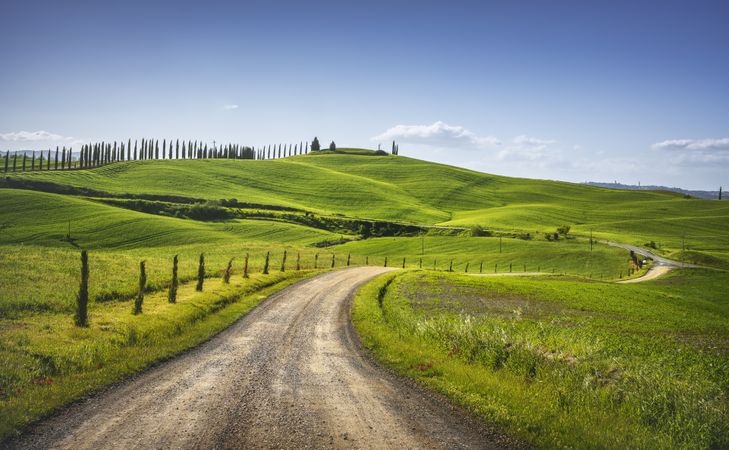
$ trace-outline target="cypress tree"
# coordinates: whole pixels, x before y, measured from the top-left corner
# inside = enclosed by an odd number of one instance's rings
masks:
[[[58,146],[56,147],[55,156],[54,169],[57,170],[58,170],[58,166],[59,150]]]
[[[281,267],[280,271],[283,272],[285,272],[285,266],[287,258],[287,252],[288,251],[284,250]]]
[[[6,172],[7,174],[9,167],[9,151],[6,151],[5,159],[4,164],[4,172]]]
[[[387,255],[386,257],[385,255],[384,263],[384,267],[387,267],[388,261]]]
[[[25,172],[26,170],[26,163],[27,157],[26,153],[23,153],[22,167],[22,171]]]
[[[351,258],[351,253],[348,253],[347,260],[347,264],[345,265],[350,266]]]
[[[134,149],[134,153],[133,158],[134,160],[138,160],[138,149],[137,142],[135,139]]]
[[[231,258],[228,263],[225,271],[224,274],[223,280],[225,284],[229,284],[232,271],[232,268],[233,258]]]
[[[330,145],[329,146],[329,150],[332,151],[336,151],[336,145],[334,141],[331,141]]]
[[[155,141],[154,154],[154,159],[157,160],[159,159],[159,145],[158,140]]]
[[[365,263],[365,265],[368,265],[368,256],[366,256]]]
[[[718,200],[722,200],[722,188],[720,185],[719,191]],[[7,172],[7,167],[6,170]]]
[[[320,145],[319,141],[317,137],[315,137],[311,143],[311,151],[319,151],[320,149]]]
[[[300,252],[297,252],[296,269],[297,271],[301,270],[300,259]]]
[[[467,262],[465,268],[465,273],[468,273],[469,265],[471,263]]]
[[[144,299],[144,294],[146,287],[146,272],[145,261],[140,261],[140,267],[139,284],[137,296],[135,299],[133,310],[133,314],[137,315],[142,313],[142,307]]]
[[[185,143],[183,140],[182,147],[182,151],[183,159],[185,159],[186,152],[186,148]]]
[[[267,252],[264,265],[263,272],[261,273],[265,274],[268,274],[269,272],[269,262],[270,252]]]
[[[314,269],[318,269],[318,253],[315,254],[314,265]]]
[[[86,250],[81,250],[81,277],[79,289],[76,299],[76,310],[74,320],[76,327],[88,327],[88,313],[87,309],[88,303],[88,289],[89,277],[88,254]]]
[[[131,160],[132,158],[132,151],[131,140],[132,139],[128,138],[127,147],[127,160]],[[135,143],[136,145],[136,140]]]
[[[199,259],[199,265],[198,269],[197,280],[196,291],[202,291],[203,289],[204,280],[205,274],[205,268],[204,255],[205,254],[201,253]]]
[[[173,258],[172,278],[171,282],[168,295],[168,299],[169,303],[176,303],[176,298],[178,286],[178,255],[175,255]]]
[[[31,171],[34,171],[35,169],[35,151],[33,151],[31,157]]]
[[[334,268],[335,266],[335,254],[332,254],[331,264],[331,268]]]
[[[162,159],[166,158],[165,157],[165,154],[167,154],[166,139],[163,139],[162,154]],[[170,147],[169,159],[171,159],[171,152],[172,148]]]
[[[50,170],[51,166],[51,150],[50,149],[48,150],[47,159],[46,161],[47,165],[46,170]]]
[[[176,140],[175,153],[175,159],[179,159],[180,157],[179,150],[180,152],[179,139]],[[183,149],[183,153],[184,155],[184,151]]]
[[[450,262],[449,268],[449,272],[453,272],[453,259],[451,259]]]
[[[246,253],[244,264],[244,270],[243,277],[245,278],[249,278],[248,269],[249,259],[249,255],[250,254]]]
[[[404,270],[406,262],[406,258],[403,258],[402,267]]]
[[[17,160],[17,150],[14,155],[13,164],[13,172],[16,172]]]

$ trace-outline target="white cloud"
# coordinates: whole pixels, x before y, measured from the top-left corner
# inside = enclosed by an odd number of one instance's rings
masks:
[[[455,148],[486,149],[492,148],[501,145],[501,141],[493,136],[479,136],[461,126],[455,126],[447,124],[441,121],[428,125],[397,125],[387,130],[383,133],[372,138],[373,141],[400,141],[408,143],[422,144],[437,147]]]
[[[73,137],[67,137],[40,130],[32,132],[23,131],[0,134],[0,140],[11,142],[24,142],[47,141],[62,141],[73,140]]]
[[[677,139],[667,140],[653,144],[652,147],[654,150],[665,151],[669,156],[670,161],[675,164],[702,164],[729,163],[729,138],[724,138],[714,139],[708,138],[706,139]]]
[[[561,153],[549,146],[558,143],[555,141],[521,135],[516,137],[497,154],[497,159],[502,160],[519,160],[536,161],[550,156],[550,161],[556,161],[557,157],[561,157]]]
[[[652,145],[653,149],[667,149],[690,150],[696,150],[700,151],[707,150],[729,150],[729,138],[723,138],[719,139],[702,139],[698,140],[690,139],[680,139],[666,140]]]
[[[235,104],[226,104],[228,105],[224,105],[223,108],[225,110],[235,110],[239,108],[239,105]]]

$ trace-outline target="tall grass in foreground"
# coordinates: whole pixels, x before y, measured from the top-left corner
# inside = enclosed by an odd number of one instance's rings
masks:
[[[729,282],[729,276],[710,273],[680,273],[646,286],[611,285],[562,279],[518,280],[479,279],[462,275],[412,273],[388,275],[364,287],[355,301],[353,317],[363,342],[384,362],[438,390],[487,419],[541,447],[607,448],[726,448],[729,444],[729,333],[727,303],[720,300]]]

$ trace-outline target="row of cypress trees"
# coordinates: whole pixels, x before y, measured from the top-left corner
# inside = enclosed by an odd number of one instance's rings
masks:
[[[309,142],[301,142],[297,144],[277,144],[258,147],[242,146],[237,144],[215,145],[210,147],[201,141],[165,140],[146,139],[123,142],[102,142],[83,145],[80,151],[75,154],[72,149],[56,147],[55,153],[51,150],[27,152],[5,152],[3,166],[4,172],[47,170],[65,170],[73,168],[90,168],[120,161],[148,160],[211,159],[243,159],[262,160],[283,158],[291,156],[307,154],[311,151],[318,151],[320,146],[316,137],[310,146]]]
[[[103,142],[86,144],[74,155],[73,150],[56,147],[55,152],[51,150],[43,151],[24,152],[5,152],[3,166],[4,172],[55,170],[66,170],[74,168],[90,168],[121,161],[150,160],[211,159],[242,159],[263,160],[284,158],[322,150],[319,141],[316,136],[311,143],[303,141],[297,144],[283,144],[265,145],[257,148],[235,144],[215,145],[211,147],[200,141],[169,140],[163,139],[161,145],[159,140],[145,139],[123,142]],[[397,155],[400,147],[393,141],[392,154]],[[331,142],[328,150],[336,151],[335,142]]]

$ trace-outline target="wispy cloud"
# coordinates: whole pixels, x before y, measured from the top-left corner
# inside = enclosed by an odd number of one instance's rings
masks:
[[[227,111],[239,109],[239,105],[235,104],[227,104],[223,106],[223,109]]]
[[[8,142],[26,142],[49,141],[69,141],[74,139],[71,137],[66,137],[56,134],[41,130],[37,131],[31,132],[26,131],[12,132],[0,134],[0,140]]]
[[[514,138],[499,151],[497,158],[501,160],[513,159],[534,161],[545,158],[549,156],[555,157],[556,150],[549,148],[558,141],[537,138],[524,135],[520,135]]]
[[[397,125],[387,130],[383,133],[372,138],[373,141],[389,141],[394,140],[409,143],[422,144],[437,147],[475,149],[493,148],[501,145],[501,141],[493,136],[480,136],[472,132],[461,126],[450,125],[441,121],[437,121],[429,125]]]
[[[653,144],[652,149],[667,152],[671,161],[676,164],[684,164],[689,163],[700,164],[729,163],[729,138],[708,138],[704,139],[675,139],[667,140]]]

